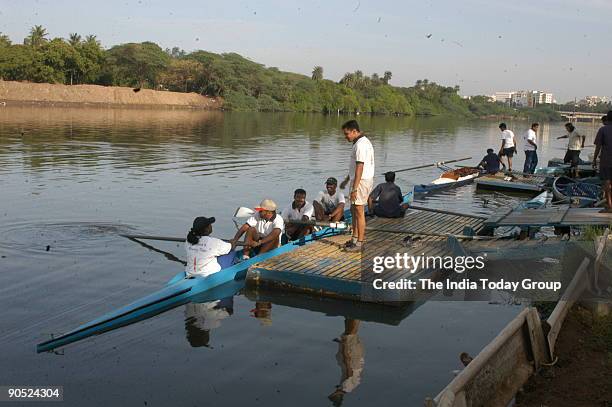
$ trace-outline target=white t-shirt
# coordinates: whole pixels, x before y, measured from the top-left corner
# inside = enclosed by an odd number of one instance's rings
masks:
[[[334,211],[338,206],[341,203],[345,204],[346,202],[344,194],[340,191],[336,189],[336,193],[332,196],[326,191],[320,191],[318,196],[316,200],[321,203],[326,213],[330,213]]]
[[[275,229],[280,229],[281,233],[279,235],[279,243],[284,229],[284,223],[283,218],[279,214],[275,214],[274,218],[269,221],[261,218],[259,211],[256,214],[247,219],[246,223],[251,227],[255,227],[258,233],[263,236],[267,236]]]
[[[281,216],[285,222],[292,220],[296,221],[297,220],[302,220],[303,216],[307,216],[310,220],[314,213],[314,208],[312,204],[306,201],[304,206],[300,209],[293,209],[293,203],[291,204],[283,210]]]
[[[530,129],[524,134],[523,138],[524,144],[524,151],[534,151],[537,149],[532,145],[527,141],[531,141],[537,144],[536,141],[536,134],[534,130]]]
[[[351,156],[349,171],[349,176],[351,179],[355,177],[356,162],[363,162],[364,166],[363,168],[362,179],[373,179],[375,170],[374,155],[374,149],[369,139],[365,136],[361,136],[353,145]]]
[[[204,277],[220,271],[221,267],[217,260],[218,256],[228,254],[231,250],[231,244],[222,240],[208,236],[202,236],[197,244],[191,244],[187,241],[185,245],[187,256],[187,262],[185,270],[188,276],[199,276]]]
[[[501,138],[504,142],[504,147],[502,148],[508,148],[515,147],[514,138],[515,137],[514,133],[510,130],[507,129],[501,132]]]
[[[580,151],[582,148],[582,135],[581,135],[575,130],[572,132],[568,133],[568,150],[576,150]]]

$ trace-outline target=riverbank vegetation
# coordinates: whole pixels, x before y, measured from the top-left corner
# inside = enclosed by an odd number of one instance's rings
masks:
[[[447,115],[462,117],[521,117],[540,120],[560,119],[553,109],[517,109],[489,101],[484,95],[465,99],[459,96],[459,86],[443,86],[427,80],[420,80],[410,87],[396,87],[389,84],[393,76],[391,71],[366,75],[360,70],[345,74],[338,82],[324,79],[324,67],[315,66],[310,76],[282,71],[274,67],[267,67],[235,53],[217,54],[201,50],[188,53],[176,47],[164,50],[153,42],[120,44],[105,50],[94,35],[84,37],[74,32],[67,37],[50,39],[44,27],[35,25],[21,44],[15,44],[5,35],[0,34],[0,78],[6,80],[74,84],[93,84],[192,92],[214,97],[223,97],[225,109],[242,111],[335,112],[430,116]]]

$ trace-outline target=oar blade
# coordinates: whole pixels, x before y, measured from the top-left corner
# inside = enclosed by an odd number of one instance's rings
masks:
[[[244,207],[240,207],[236,209],[234,216],[236,218],[240,218],[249,217],[255,214],[255,212],[253,209]]]

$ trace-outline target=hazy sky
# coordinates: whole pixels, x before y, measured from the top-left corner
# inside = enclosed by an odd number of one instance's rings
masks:
[[[285,70],[309,74],[315,65],[323,65],[326,78],[337,80],[346,72],[360,69],[366,73],[393,71],[393,85],[412,85],[416,80],[425,78],[446,85],[460,85],[462,94],[490,94],[497,90],[538,89],[553,92],[560,102],[589,95],[612,96],[612,0],[436,0],[414,1],[324,0],[310,1],[270,0],[175,1],[139,0],[134,1],[0,0],[0,30],[19,43],[34,24],[46,26],[51,36],[67,37],[69,33],[96,34],[105,47],[127,42],[153,41],[164,47],[178,46],[188,51],[202,49],[218,52],[237,52],[255,61]]]

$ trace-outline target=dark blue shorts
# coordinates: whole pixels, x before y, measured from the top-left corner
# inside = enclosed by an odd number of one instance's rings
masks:
[[[612,167],[601,167],[599,170],[599,176],[601,180],[607,181],[612,180]]]
[[[502,152],[504,154],[501,154],[510,158],[512,158],[514,154],[515,150],[514,146],[509,148],[504,148]]]

